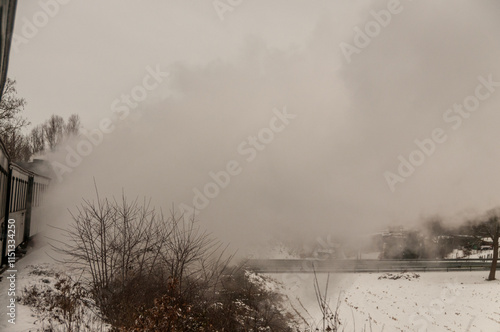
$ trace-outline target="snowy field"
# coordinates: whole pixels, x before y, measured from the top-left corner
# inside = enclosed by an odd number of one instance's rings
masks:
[[[339,315],[344,331],[452,331],[456,332],[467,331],[500,332],[500,281],[486,282],[487,271],[477,272],[443,272],[419,273],[418,279],[412,274],[406,274],[404,279],[378,279],[388,275],[381,273],[353,274],[331,274],[327,296],[333,311],[339,299]],[[295,308],[306,320],[319,322],[321,317],[316,300],[313,286],[314,274],[271,274],[270,276],[282,284],[279,288],[288,298],[290,307]],[[8,324],[7,307],[9,282],[4,274],[0,283],[1,300],[0,313],[2,318],[0,322],[0,331],[36,331],[40,324],[39,320],[29,307],[16,304],[16,325]],[[32,271],[48,266],[51,261],[43,249],[31,252],[17,263],[16,296],[26,286],[51,281],[51,277],[35,275]],[[318,274],[319,286],[324,291],[327,278],[327,274]],[[49,267],[58,272],[58,267],[52,263]]]
[[[495,332],[500,331],[500,281],[486,282],[487,271],[479,272],[441,272],[419,273],[419,278],[411,278],[412,274],[407,274],[408,279],[379,279],[384,273],[350,274],[330,274],[328,295],[330,306],[334,310],[339,299],[339,316],[345,331],[450,331],[459,332],[472,331]],[[314,274],[273,274],[272,277],[283,284],[292,306],[296,309],[308,320],[321,321],[321,316],[313,288]],[[324,290],[327,278],[327,274],[318,274],[319,286]]]

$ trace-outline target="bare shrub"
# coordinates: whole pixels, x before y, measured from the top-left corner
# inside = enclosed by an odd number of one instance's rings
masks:
[[[196,300],[187,301],[181,297],[175,296],[178,285],[174,282],[169,285],[169,292],[156,300],[153,307],[141,312],[134,325],[120,330],[137,332],[141,331],[197,331],[204,332],[221,331],[244,332],[248,331],[277,332],[287,332],[298,331],[292,327],[296,326],[294,316],[287,313],[281,305],[284,297],[276,292],[267,288],[265,279],[252,278],[250,274],[240,269],[231,275],[221,277],[214,296],[208,293],[201,287],[194,293]]]
[[[220,242],[212,239],[208,233],[201,230],[194,219],[185,220],[183,215],[177,215],[173,209],[167,218],[162,212],[158,213],[152,208],[147,200],[140,202],[136,199],[129,202],[123,194],[120,200],[100,198],[96,189],[96,201],[84,200],[72,215],[74,222],[70,228],[63,231],[66,238],[52,246],[65,257],[63,262],[81,271],[83,283],[92,295],[108,321],[114,326],[123,327],[132,326],[141,312],[155,306],[155,299],[159,299],[166,295],[180,299],[186,303],[194,301],[203,289],[204,296],[213,295],[221,275],[227,271],[227,265],[232,256],[225,254],[225,249]],[[167,285],[176,285],[173,289]]]

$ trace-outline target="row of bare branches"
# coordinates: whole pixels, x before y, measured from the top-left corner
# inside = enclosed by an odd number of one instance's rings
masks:
[[[222,275],[228,273],[228,264],[234,255],[226,254],[226,247],[202,230],[194,219],[186,219],[172,209],[167,216],[151,207],[149,200],[128,200],[123,193],[120,200],[114,199],[100,198],[96,188],[96,200],[86,200],[71,214],[74,222],[69,228],[63,230],[64,238],[53,242],[53,249],[62,255],[61,262],[81,271],[83,282],[93,294],[99,307],[103,309],[105,316],[114,317],[122,323],[127,310],[139,310],[141,306],[153,304],[154,299],[160,297],[168,284],[175,284],[175,297],[187,299],[201,289],[214,292]],[[131,307],[124,311],[124,306]]]

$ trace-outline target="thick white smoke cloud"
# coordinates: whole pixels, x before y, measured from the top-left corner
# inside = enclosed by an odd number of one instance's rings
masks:
[[[207,183],[215,182],[210,173],[224,171],[231,160],[241,168],[198,215],[199,222],[217,237],[238,247],[250,247],[276,236],[293,238],[307,236],[349,234],[372,231],[390,223],[413,223],[426,215],[440,213],[452,215],[471,208],[480,211],[498,204],[500,197],[500,155],[497,148],[500,92],[498,87],[456,131],[442,118],[445,111],[474,93],[479,77],[492,75],[494,81],[500,82],[498,31],[500,24],[496,18],[499,8],[492,2],[403,2],[404,10],[347,64],[339,47],[341,41],[352,43],[354,32],[333,17],[322,15],[304,47],[272,48],[259,35],[248,38],[239,56],[229,60],[212,60],[199,67],[180,62],[164,68],[170,72],[170,79],[156,93],[171,96],[161,101],[151,100],[139,106],[142,116],[135,121],[132,116],[117,122],[114,132],[104,135],[103,141],[54,188],[51,203],[62,211],[92,194],[94,176],[102,194],[120,195],[122,188],[130,197],[146,196],[165,209],[182,204],[192,205],[196,189],[203,191]],[[384,171],[397,172],[399,154],[406,158],[417,148],[413,140],[429,138],[436,127],[442,128],[448,137],[404,182],[396,184],[396,191],[392,193],[384,177]],[[295,117],[279,131],[273,131],[274,138],[249,162],[250,152],[241,154],[237,148],[268,127],[276,111],[285,109]],[[372,19],[370,11],[386,8],[386,3],[378,2],[359,10],[359,28]],[[69,216],[63,212],[57,217],[59,223],[65,223]],[[64,150],[51,158],[61,161],[66,157]],[[338,29],[347,32],[339,40]]]

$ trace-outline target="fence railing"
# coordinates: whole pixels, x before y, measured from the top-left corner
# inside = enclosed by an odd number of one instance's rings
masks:
[[[325,260],[303,259],[253,259],[246,262],[246,267],[256,272],[267,273],[298,273],[325,272],[350,273],[373,272],[421,272],[444,271],[464,271],[487,270],[491,267],[491,259],[458,259],[436,260]]]

